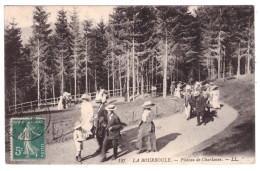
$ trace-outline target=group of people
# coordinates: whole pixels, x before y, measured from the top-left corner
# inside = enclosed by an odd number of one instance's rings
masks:
[[[211,109],[218,109],[220,108],[219,99],[219,91],[218,86],[216,86],[212,81],[208,84],[202,85],[202,83],[200,82],[195,82],[195,84],[191,86],[191,85],[186,84],[183,90],[184,93],[182,93],[184,97],[184,106],[185,104],[184,112],[186,116],[186,119],[189,120],[193,114],[198,117],[197,118],[197,126],[201,125],[202,123],[206,124],[205,117],[206,119],[207,115],[211,112]]]
[[[76,160],[81,162],[81,152],[83,149],[83,142],[88,139],[95,137],[98,143],[98,148],[96,153],[101,153],[101,162],[106,161],[106,153],[108,149],[108,144],[112,143],[113,149],[113,155],[112,160],[117,159],[118,149],[118,143],[121,136],[120,132],[123,128],[123,124],[121,122],[119,116],[115,112],[117,108],[114,104],[107,104],[108,95],[104,89],[100,89],[96,94],[95,103],[99,104],[97,113],[94,113],[93,107],[91,101],[91,97],[86,94],[82,95],[81,113],[81,117],[79,121],[75,123],[74,132],[74,140],[77,152],[76,155]],[[192,85],[179,83],[174,91],[174,96],[183,97],[185,107],[184,111],[187,121],[193,115],[197,116],[197,126],[201,125],[205,120],[207,114],[212,108],[216,109],[220,108],[219,100],[219,91],[217,86],[212,82],[204,85],[200,82],[196,82]],[[153,120],[154,115],[152,108],[155,104],[150,101],[146,101],[141,107],[143,111],[140,124],[138,126],[138,131],[136,147],[138,148],[137,154],[144,152],[144,147],[147,146],[146,152],[156,152],[157,150],[156,144],[155,127]]]
[[[76,155],[76,160],[80,162],[81,160],[81,152],[83,149],[83,142],[91,137],[95,136],[98,143],[98,148],[96,153],[101,153],[101,162],[104,162],[106,159],[106,153],[108,149],[108,144],[112,143],[113,149],[113,155],[112,160],[115,160],[117,158],[118,150],[118,141],[121,136],[120,132],[123,128],[123,124],[121,122],[119,117],[115,112],[117,108],[114,104],[107,104],[107,95],[104,90],[100,90],[96,96],[95,103],[99,103],[97,114],[94,114],[93,107],[91,101],[91,97],[86,94],[82,95],[81,114],[81,119],[75,123],[74,132],[73,136],[77,152]],[[155,126],[153,122],[153,113],[151,107],[155,105],[151,101],[147,101],[142,105],[143,111],[141,121],[138,127],[139,129],[137,145],[138,150],[137,154],[144,152],[145,143],[147,147],[147,152],[156,152],[157,150],[156,145]]]
[[[71,94],[67,92],[64,92],[62,96],[61,95],[58,103],[58,110],[67,109],[68,109],[68,108],[71,104],[72,98]]]

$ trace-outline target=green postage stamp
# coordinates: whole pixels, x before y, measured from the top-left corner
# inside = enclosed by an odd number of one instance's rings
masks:
[[[45,159],[45,138],[44,134],[45,130],[45,119],[41,119],[37,118],[38,119],[24,118],[13,118],[11,121],[11,156],[12,160],[32,160]]]

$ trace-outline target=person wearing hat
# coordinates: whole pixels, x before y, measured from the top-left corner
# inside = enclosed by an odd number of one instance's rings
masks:
[[[186,85],[186,91],[184,95],[184,97],[185,107],[184,112],[186,116],[187,121],[188,120],[190,119],[191,111],[191,87],[190,85]]]
[[[103,96],[102,99],[95,99],[96,103],[100,104],[100,105],[98,109],[97,117],[96,122],[95,124],[97,129],[96,130],[96,138],[98,142],[99,147],[97,151],[99,154],[101,151],[103,142],[105,135],[105,129],[107,125],[107,110],[105,109],[107,100],[107,96]]]
[[[63,99],[62,101],[63,97],[64,96],[60,96],[60,98],[58,104],[58,110],[62,110],[63,109],[63,105],[62,103]]]
[[[93,134],[91,130],[92,130],[93,127],[94,115],[92,103],[90,103],[91,97],[88,95],[87,94],[83,94],[81,98],[82,99],[81,110],[81,118],[82,128],[86,138],[88,138],[88,136]]]
[[[201,123],[205,122],[204,121],[204,118],[206,106],[206,103],[204,98],[201,92],[202,91],[195,91],[193,95],[194,97],[194,107],[193,109],[197,117],[197,126],[201,125]],[[201,117],[199,116],[202,116],[202,122],[201,121]]]
[[[175,90],[175,81],[172,81],[170,88],[171,92],[171,97],[173,97]]]
[[[218,109],[220,108],[219,97],[219,91],[218,86],[214,85],[211,87],[210,94],[210,103],[214,109]]]
[[[137,154],[140,154],[143,150],[142,151],[143,146],[143,142],[147,137],[147,145],[148,147],[147,152],[153,151],[155,152],[157,151],[156,142],[155,130],[155,126],[153,122],[153,117],[154,115],[152,109],[151,111],[151,107],[155,105],[155,104],[150,101],[146,101],[141,107],[143,108],[143,111],[141,123],[139,125],[139,131],[137,145],[138,149]]]
[[[73,138],[76,148],[77,153],[76,154],[76,161],[81,162],[81,152],[83,149],[83,143],[84,137],[83,139],[84,135],[83,134],[81,125],[79,121],[75,123],[74,129]]]
[[[120,133],[121,128],[122,130],[122,125],[120,120],[116,113],[114,111],[116,110],[116,106],[112,104],[105,107],[105,111],[106,109],[108,113],[107,116],[107,123],[108,121],[105,131],[105,137],[102,145],[101,156],[101,162],[104,162],[106,158],[106,154],[107,148],[108,143],[112,142],[113,148],[113,155],[112,160],[115,160],[117,157],[117,155],[118,141],[121,136]]]
[[[181,98],[181,85],[183,85],[179,82],[177,86],[177,88],[175,88],[175,91],[174,96]]]

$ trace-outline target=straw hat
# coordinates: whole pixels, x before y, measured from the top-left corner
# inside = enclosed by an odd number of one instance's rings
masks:
[[[74,129],[77,129],[81,127],[81,124],[78,120],[75,124]]]
[[[145,108],[151,108],[149,107],[156,105],[150,101],[145,101],[147,102],[143,102],[145,103],[140,107]]]
[[[91,99],[91,97],[89,95],[85,94],[84,93],[81,97],[82,100],[86,100],[90,101]]]
[[[186,85],[186,90],[190,90],[191,88],[191,86],[190,85]]]
[[[199,95],[201,93],[198,91],[194,91],[193,95],[195,96],[195,97]]]
[[[115,105],[111,104],[112,105],[109,105],[104,109],[108,111],[113,111],[117,109]]]

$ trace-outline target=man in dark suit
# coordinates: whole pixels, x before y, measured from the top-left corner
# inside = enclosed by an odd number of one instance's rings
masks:
[[[120,131],[122,127],[122,125],[119,118],[114,112],[116,109],[115,105],[109,105],[105,108],[108,112],[107,119],[108,121],[107,126],[105,130],[105,137],[103,143],[101,155],[102,157],[101,162],[104,162],[106,158],[106,156],[107,146],[109,142],[112,142],[113,148],[113,155],[112,160],[115,160],[117,157],[117,155],[118,141],[121,136],[120,133]]]
[[[106,104],[106,98],[102,98],[104,99],[100,99],[96,100],[96,103],[99,103],[100,105],[98,110],[96,126],[97,127],[96,132],[96,138],[98,142],[99,147],[97,151],[99,153],[101,152],[103,141],[105,137],[105,131],[107,124],[108,120],[107,122],[107,112],[105,108],[106,107],[105,102]]]
[[[201,90],[198,90],[194,92],[194,109],[193,109],[194,111],[197,116],[197,126],[201,125],[200,118],[201,120],[200,116],[202,116],[202,122],[204,122],[204,118],[206,105],[206,102],[201,92]]]

